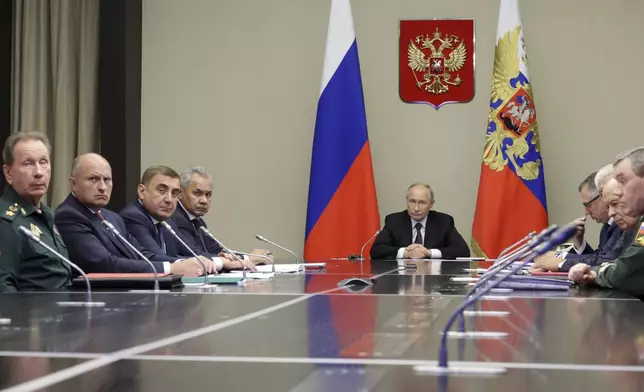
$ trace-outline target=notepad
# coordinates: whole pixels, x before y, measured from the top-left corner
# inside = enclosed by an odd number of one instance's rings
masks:
[[[248,272],[247,270],[246,275],[246,279],[273,279],[275,274],[268,272],[269,273],[263,272]],[[219,276],[243,278],[243,272],[241,271],[232,271],[227,273],[221,274]]]
[[[228,277],[226,273],[221,275],[209,275],[207,278],[207,284],[235,284],[239,283],[242,279],[241,277],[229,276]],[[204,277],[202,276],[200,277],[182,277],[182,282],[185,284],[197,284],[204,283]]]
[[[304,270],[304,264],[275,264],[275,273],[294,273]],[[272,273],[272,265],[268,264],[269,265],[260,265],[256,266],[257,272],[268,273]]]

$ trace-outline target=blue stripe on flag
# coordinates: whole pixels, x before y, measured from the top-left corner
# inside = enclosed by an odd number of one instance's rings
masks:
[[[313,144],[306,225],[306,237],[307,237],[340,185],[368,138],[364,102],[356,40],[354,40],[342,61],[320,97],[318,106]]]

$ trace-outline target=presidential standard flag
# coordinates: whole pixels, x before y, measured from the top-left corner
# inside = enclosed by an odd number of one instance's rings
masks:
[[[501,0],[498,24],[491,97],[487,129],[485,139],[477,202],[472,232],[472,248],[477,256],[494,258],[506,247],[532,231],[539,231],[548,226],[548,222],[543,163],[540,151],[538,126],[528,70],[528,62],[517,0]]]

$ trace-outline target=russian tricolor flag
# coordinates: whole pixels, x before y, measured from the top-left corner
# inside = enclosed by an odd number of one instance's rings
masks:
[[[308,201],[304,258],[309,261],[324,260],[334,257],[343,257],[359,253],[361,247],[378,229],[380,224],[369,143],[358,54],[350,4],[349,0],[332,0],[320,96],[318,104],[312,155]],[[365,254],[370,254],[367,247]]]

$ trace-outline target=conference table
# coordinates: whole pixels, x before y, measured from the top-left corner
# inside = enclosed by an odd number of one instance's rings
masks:
[[[487,294],[478,303],[478,309],[488,313],[464,317],[466,331],[478,333],[445,339],[450,369],[456,370],[448,375],[435,372],[445,325],[470,289],[478,262],[446,260],[416,261],[411,262],[327,260],[325,269],[278,275],[270,279],[249,279],[242,285],[189,285],[169,291],[129,290],[94,290],[91,300],[104,302],[104,306],[73,306],[87,298],[82,290],[9,294],[0,296],[0,389],[11,391],[263,391],[550,391],[644,391],[644,305],[639,299],[614,291],[575,287],[565,291],[508,290]],[[355,278],[373,283],[366,286]]]

